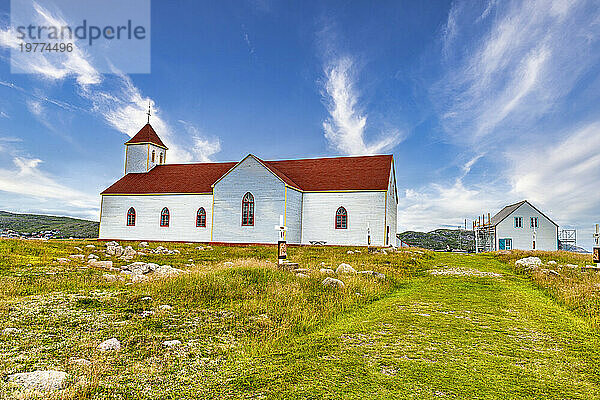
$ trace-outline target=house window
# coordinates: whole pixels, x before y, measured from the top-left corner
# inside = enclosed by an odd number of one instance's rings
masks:
[[[163,154],[161,151],[159,158],[159,164],[163,164]]]
[[[338,229],[347,229],[347,212],[345,208],[343,207],[339,207],[336,212],[335,224],[335,228]]]
[[[514,220],[515,228],[522,228],[523,226],[523,218],[521,217],[515,217]]]
[[[244,195],[242,203],[242,226],[254,226],[254,198],[252,194],[248,192]]]
[[[151,158],[151,162],[154,163],[155,161],[155,150],[153,150],[152,153]]]
[[[206,227],[206,213],[205,209],[201,207],[197,212],[196,225],[198,227]]]
[[[530,227],[533,228],[538,228],[538,217],[531,217],[530,220]]]
[[[160,225],[162,227],[167,227],[169,226],[170,218],[170,214],[168,208],[164,207],[161,212]]]
[[[135,226],[136,218],[136,213],[134,208],[132,207],[128,210],[127,215],[127,226]]]

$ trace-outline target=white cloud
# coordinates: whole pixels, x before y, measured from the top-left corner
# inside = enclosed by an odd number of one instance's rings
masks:
[[[42,105],[40,101],[34,100],[29,98],[26,102],[28,108],[31,113],[38,117],[39,117],[43,114],[44,110]]]
[[[35,158],[13,157],[14,169],[0,169],[0,191],[23,195],[45,200],[53,200],[68,206],[80,209],[98,209],[98,197],[89,195],[80,191],[66,186],[60,183],[53,177],[45,173],[38,168],[43,161]]]
[[[189,122],[182,120],[178,120],[185,128],[188,133],[192,136],[193,144],[192,150],[194,155],[194,159],[195,159],[201,162],[211,162],[213,155],[221,151],[221,144],[219,138],[208,138],[203,135],[198,128]]]
[[[431,88],[431,99],[438,108],[444,128],[452,140],[476,146],[487,146],[530,127],[546,115],[573,90],[581,76],[600,60],[600,56],[594,48],[600,37],[600,26],[597,22],[598,12],[587,0],[555,1],[532,0],[528,1],[489,2],[480,17],[475,19],[482,25],[473,25],[470,7],[464,7],[462,2],[456,3],[449,14],[447,28],[442,37],[442,48],[445,53],[450,47],[456,57],[444,65],[447,71],[436,85]],[[471,29],[460,47],[449,33],[460,28]],[[487,18],[493,9],[495,13],[495,18]]]
[[[399,130],[395,129],[383,133],[376,141],[369,143],[365,142],[365,130],[368,118],[358,109],[358,95],[356,91],[354,79],[354,67],[352,59],[348,57],[341,57],[330,63],[325,70],[325,80],[323,97],[325,98],[330,116],[323,124],[326,138],[331,146],[342,154],[357,155],[376,154],[390,150],[401,141]]]

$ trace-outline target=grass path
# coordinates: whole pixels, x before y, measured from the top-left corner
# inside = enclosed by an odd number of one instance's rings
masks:
[[[233,369],[246,372],[234,378],[221,395],[243,392],[283,398],[381,398],[450,398],[591,399],[600,398],[600,339],[587,323],[550,299],[528,281],[510,273],[507,267],[489,258],[436,254],[431,266],[440,264],[502,273],[502,278],[484,277],[424,276],[407,280],[406,286],[392,295],[354,313],[346,315],[322,330],[246,359]]]

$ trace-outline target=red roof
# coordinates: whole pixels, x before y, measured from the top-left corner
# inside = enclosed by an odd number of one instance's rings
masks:
[[[124,144],[151,143],[167,149],[167,148],[156,133],[150,124],[148,123],[132,138]]]
[[[305,191],[360,190],[387,190],[391,170],[392,160],[392,155],[324,158],[273,161],[260,161],[270,170],[290,186]],[[160,193],[212,193],[212,185],[231,169],[239,163],[228,162],[226,163],[207,163],[158,165],[146,173],[129,173],[105,190],[102,194],[137,194]]]

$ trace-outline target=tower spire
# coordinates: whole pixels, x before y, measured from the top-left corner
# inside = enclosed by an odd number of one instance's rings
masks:
[[[148,124],[150,123],[151,109],[151,103],[149,100],[148,113],[147,111],[148,120]]]

